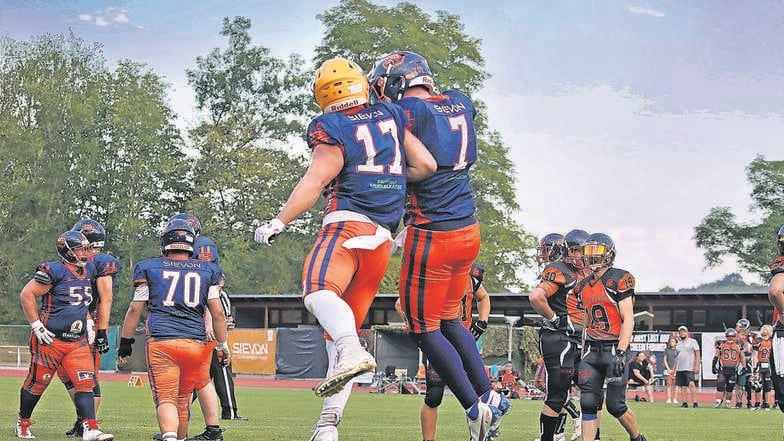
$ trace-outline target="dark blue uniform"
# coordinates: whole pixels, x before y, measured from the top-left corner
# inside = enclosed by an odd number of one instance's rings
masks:
[[[185,338],[206,341],[204,315],[210,288],[219,284],[222,277],[221,268],[210,262],[195,260],[174,260],[164,257],[143,260],[135,267],[133,279],[134,286],[146,284],[149,288],[147,328],[148,336],[158,339],[172,339]]]
[[[97,288],[97,278],[107,276],[111,276],[112,280],[112,287],[114,288],[116,283],[116,279],[119,272],[120,265],[119,261],[116,257],[103,253],[99,253],[97,254],[93,254],[88,257],[89,261],[92,262],[96,270],[96,275],[92,286],[93,298],[92,302],[90,303],[89,310],[94,319],[98,319],[95,315],[100,301],[100,297]]]
[[[96,275],[96,270],[94,264],[88,262],[80,275],[60,261],[41,263],[37,268],[36,281],[49,280],[52,286],[49,292],[43,295],[39,316],[42,322],[58,339],[66,341],[76,341],[86,336],[86,321],[89,306],[93,299],[93,285]]]
[[[449,90],[438,96],[427,99],[411,98],[403,98],[397,102],[407,113],[410,118],[410,131],[421,140],[436,160],[438,168],[436,173],[418,182],[409,184],[405,220],[405,225],[419,225],[435,222],[468,218],[474,215],[475,209],[469,177],[469,170],[477,160],[476,139],[474,128],[475,109],[469,98],[461,92]]]
[[[330,113],[318,116],[309,124],[307,141],[311,148],[318,144],[326,144],[341,148],[344,160],[344,167],[340,174],[328,184],[324,192],[326,200],[325,214],[338,210],[347,210],[362,214],[393,232],[402,216],[406,185],[406,161],[403,140],[408,120],[401,108],[393,104],[382,102],[355,112]]]

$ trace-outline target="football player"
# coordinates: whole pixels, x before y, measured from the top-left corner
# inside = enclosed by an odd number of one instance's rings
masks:
[[[742,408],[743,400],[745,395],[747,401],[747,408],[752,409],[751,398],[752,400],[751,385],[749,382],[751,372],[752,352],[752,347],[750,335],[750,323],[748,319],[742,318],[737,321],[735,328],[737,335],[737,341],[743,350],[745,363],[739,365],[738,370],[735,408]]]
[[[370,105],[367,79],[358,65],[344,57],[326,60],[316,71],[313,88],[316,101],[324,113],[310,123],[307,132],[307,142],[312,151],[310,166],[277,216],[256,229],[254,240],[269,246],[288,224],[304,213],[316,202],[323,190],[326,200],[322,229],[305,261],[302,275],[304,304],[325,330],[329,360],[327,376],[315,389],[316,396],[326,397],[312,440],[338,440],[337,426],[351,390],[351,381],[362,373],[375,371],[376,361],[360,344],[357,329],[362,325],[386,270],[390,255],[392,235],[403,213],[406,181],[421,180],[435,171],[435,161],[418,139],[407,130],[408,116],[397,106],[382,102]]]
[[[746,360],[744,351],[737,338],[738,334],[736,329],[730,328],[725,331],[725,341],[720,344],[713,359],[713,373],[718,374],[716,398],[717,403],[715,407],[719,408],[726,399],[728,408],[731,404],[733,391],[738,377],[739,369],[746,365]]]
[[[778,320],[774,325],[772,341],[772,349],[770,359],[770,364],[772,371],[772,379],[776,403],[779,409],[784,413],[784,314],[781,313],[784,311],[784,225],[779,229],[776,242],[778,253],[770,265],[771,275],[772,277],[769,283],[768,297],[778,314]]]
[[[482,283],[485,273],[485,267],[478,263],[474,263],[469,274],[470,278],[466,286],[461,304],[461,320],[464,326],[468,328],[476,341],[486,332],[491,307],[490,298]],[[438,410],[443,398],[444,390],[444,383],[437,371],[426,361],[426,371],[425,375],[426,387],[424,402],[420,411],[420,420],[423,437],[423,441],[435,441],[437,424]],[[398,298],[395,304],[395,308],[405,322],[407,320]],[[473,321],[471,312],[474,298],[477,304],[478,320]]]
[[[57,252],[61,260],[38,264],[35,275],[25,286],[20,295],[23,312],[32,329],[30,344],[31,360],[29,370],[20,391],[20,409],[15,431],[17,438],[28,439],[35,438],[30,429],[32,423],[30,418],[35,407],[60,365],[66,375],[73,383],[73,399],[79,420],[83,426],[82,440],[99,441],[113,440],[114,436],[100,430],[95,418],[94,379],[95,366],[86,334],[89,306],[92,301],[92,286],[96,276],[95,266],[88,259],[89,242],[83,234],[77,231],[67,231],[59,236],[56,243]],[[36,311],[36,297],[42,297],[41,311]]]
[[[540,282],[530,293],[529,298],[532,308],[544,318],[539,337],[539,348],[544,360],[547,376],[546,394],[540,416],[540,441],[550,441],[563,439],[567,412],[571,413],[574,423],[572,440],[578,439],[581,431],[579,411],[569,399],[569,395],[581,353],[581,337],[583,329],[584,315],[582,308],[572,290],[583,276],[582,247],[589,234],[582,230],[571,230],[566,236],[556,233],[547,234],[541,240],[537,250],[537,259],[541,265],[545,265],[540,276]]]
[[[92,355],[94,362],[94,393],[95,411],[97,415],[101,400],[101,392],[98,377],[101,355],[109,351],[109,343],[107,334],[115,281],[119,270],[119,260],[115,257],[102,252],[106,239],[106,232],[102,224],[94,220],[87,218],[76,222],[72,228],[73,231],[78,231],[85,235],[89,243],[88,254],[88,260],[96,267],[96,278],[92,285],[93,299],[89,306],[89,314],[87,322],[88,343],[90,343]],[[73,400],[73,383],[61,367],[57,373]],[[72,428],[65,433],[67,437],[81,437],[83,430],[82,422],[77,418]]]
[[[480,230],[470,182],[470,170],[477,158],[476,137],[474,126],[475,108],[468,96],[452,89],[436,96],[432,73],[425,58],[415,52],[399,51],[385,56],[377,61],[369,77],[374,98],[379,101],[390,101],[401,106],[410,117],[409,128],[426,145],[438,164],[437,173],[408,186],[404,223],[407,227],[399,285],[401,305],[407,317],[409,332],[432,365],[460,402],[466,413],[471,440],[484,440],[496,427],[500,418],[499,406],[506,408],[509,403],[493,389],[471,334],[460,322],[459,305],[471,265],[476,259],[480,246]]]
[[[223,276],[221,269],[215,263],[191,259],[194,250],[195,232],[188,222],[176,218],[165,227],[160,237],[162,257],[143,260],[136,265],[133,276],[134,296],[128,308],[123,325],[118,355],[120,363],[126,363],[132,352],[133,337],[144,306],[148,309],[146,349],[148,373],[162,439],[166,441],[183,440],[187,435],[190,399],[193,391],[201,389],[209,382],[209,367],[213,348],[217,349],[219,358],[224,365],[230,362],[225,318],[219,298]],[[209,311],[215,326],[215,342],[208,341],[204,320],[205,310]],[[210,439],[223,440],[222,433],[219,427],[208,426],[208,430],[216,434]]]
[[[584,440],[594,440],[597,425],[596,416],[604,401],[603,384],[607,380],[606,397],[607,411],[616,418],[628,433],[632,441],[646,441],[645,436],[641,434],[634,414],[626,405],[626,386],[627,380],[626,355],[631,339],[634,326],[633,310],[635,277],[627,271],[613,267],[616,251],[614,243],[608,235],[601,233],[594,233],[587,238],[583,248],[584,265],[594,272],[579,282],[573,291],[581,299],[585,314],[584,346],[582,359],[579,365],[579,386],[581,390],[580,404],[583,413],[582,434]]]
[[[756,354],[753,370],[759,382],[759,390],[755,395],[755,402],[754,409],[760,409],[760,392],[761,394],[761,408],[769,411],[771,400],[770,393],[772,390],[772,380],[770,358],[772,347],[772,341],[773,327],[770,325],[763,325],[760,330],[760,337],[755,346]]]

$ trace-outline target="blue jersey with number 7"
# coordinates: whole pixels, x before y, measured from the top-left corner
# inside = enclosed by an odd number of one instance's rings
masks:
[[[368,107],[360,107],[347,111],[320,115],[310,123],[307,133],[308,146],[312,148],[320,143],[340,149],[345,163],[339,175],[325,187],[324,194],[326,199],[325,214],[338,210],[348,210],[365,215],[375,222],[393,231],[403,214],[406,184],[406,159],[403,145],[405,130],[408,121],[402,109],[391,103],[381,102]]]
[[[436,160],[438,168],[436,173],[419,182],[409,184],[405,220],[405,225],[422,225],[434,222],[463,219],[472,216],[476,210],[472,193],[469,170],[477,160],[476,139],[474,128],[475,109],[470,99],[461,92],[450,90],[440,95],[426,99],[414,98],[403,98],[397,102],[407,113],[410,119],[409,130],[422,141]]]
[[[191,259],[185,260],[175,260],[165,257],[161,257],[140,261],[134,269],[133,282],[135,288],[147,284],[149,294],[146,299],[135,296],[134,301],[146,300],[148,308],[147,327],[147,336],[162,340],[183,338],[206,341],[204,317],[208,298],[219,298],[222,271],[219,266],[211,262]]]

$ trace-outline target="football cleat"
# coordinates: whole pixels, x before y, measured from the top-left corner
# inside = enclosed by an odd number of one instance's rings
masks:
[[[81,438],[83,434],[83,427],[80,420],[77,420],[74,424],[72,428],[70,429],[65,433],[66,437],[71,438]]]
[[[314,391],[318,397],[329,397],[339,392],[354,378],[365,373],[374,371],[376,367],[376,361],[370,353],[357,344],[355,347],[350,346],[338,348],[338,359],[332,374],[317,385]]]
[[[489,405],[480,401],[477,404],[479,411],[479,413],[476,419],[472,419],[466,415],[470,436],[469,441],[487,441],[488,439],[490,426],[492,422],[493,413]]]
[[[100,429],[85,429],[83,433],[82,440],[85,441],[112,441],[115,439],[114,435],[102,432]]]
[[[32,422],[29,418],[18,418],[15,429],[16,437],[22,439],[33,439],[36,437],[32,433],[30,429]]]
[[[309,441],[338,441],[339,437],[338,430],[336,426],[320,426],[322,427],[317,427]]]
[[[186,441],[206,441],[213,440],[222,441],[224,440],[223,433],[224,429],[221,428],[215,429],[207,427],[204,432],[200,434],[193,437],[188,437]]]

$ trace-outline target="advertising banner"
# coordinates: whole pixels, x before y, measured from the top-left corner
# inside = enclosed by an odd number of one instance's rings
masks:
[[[277,333],[275,329],[246,329],[238,328],[229,332],[228,337],[228,341],[231,352],[232,360],[232,368],[235,373],[273,375],[275,374]]]

